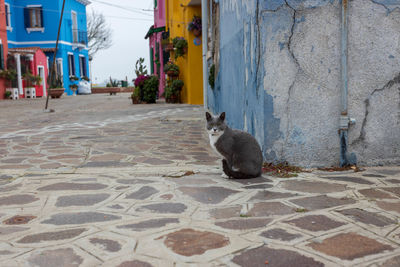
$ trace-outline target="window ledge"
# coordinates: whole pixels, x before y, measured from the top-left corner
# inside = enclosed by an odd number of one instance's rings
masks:
[[[33,32],[39,32],[39,31],[43,33],[45,29],[44,27],[36,27],[32,28],[26,28],[26,29],[28,33]]]
[[[11,26],[7,26],[7,30],[11,32],[13,31],[13,28]]]

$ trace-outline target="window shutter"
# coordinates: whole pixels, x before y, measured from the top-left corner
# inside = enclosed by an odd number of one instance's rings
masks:
[[[28,8],[24,8],[24,18],[25,28],[30,28],[31,24],[30,26],[30,9]]]
[[[43,9],[44,8],[40,7],[40,16],[41,20],[40,24],[41,22],[41,27],[44,27],[44,20],[43,13]]]
[[[72,69],[72,75],[74,75],[75,77],[76,73],[75,68],[74,55],[71,55]]]
[[[0,44],[0,69],[4,69],[4,57],[3,44]]]
[[[83,71],[82,69],[83,73],[84,74],[82,75],[87,77],[87,73],[86,58],[84,57],[82,57],[82,61]]]
[[[153,48],[150,48],[150,64],[151,74],[154,74],[154,60],[153,56],[154,52]]]

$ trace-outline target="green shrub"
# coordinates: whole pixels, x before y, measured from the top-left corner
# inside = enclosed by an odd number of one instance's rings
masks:
[[[143,100],[148,103],[155,103],[156,101],[158,90],[159,84],[159,80],[157,76],[153,75],[145,81],[143,87]]]
[[[184,85],[184,82],[182,80],[176,79],[178,80],[173,80],[171,84],[172,88],[177,91],[180,91]]]

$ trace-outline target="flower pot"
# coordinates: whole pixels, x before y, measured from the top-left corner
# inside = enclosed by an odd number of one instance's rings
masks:
[[[179,95],[172,95],[168,98],[166,98],[166,102],[169,103],[180,103],[180,100]]]
[[[140,104],[140,100],[139,97],[131,97],[132,103],[133,104]]]
[[[63,88],[53,88],[49,90],[49,94],[51,97],[52,98],[60,98],[64,92],[66,90]]]
[[[180,74],[175,72],[176,71],[167,71],[167,75],[171,77],[176,77]]]
[[[167,43],[169,44],[164,45],[164,50],[167,52],[174,50],[173,44],[171,43]]]
[[[193,29],[193,33],[195,37],[197,37],[201,36],[201,32],[202,34],[201,30],[197,29]]]

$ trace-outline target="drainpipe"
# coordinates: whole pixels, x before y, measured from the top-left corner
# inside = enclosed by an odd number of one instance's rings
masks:
[[[347,103],[348,89],[348,80],[347,61],[348,57],[347,53],[348,29],[348,0],[342,0],[341,3],[341,110],[339,126],[340,146],[340,167],[342,167],[356,164],[356,158],[353,152],[350,156],[347,151],[348,145],[348,132],[349,124],[354,124],[356,119],[350,119],[348,115],[348,107]]]
[[[203,63],[203,93],[204,109],[208,110],[207,95],[207,86],[208,76],[207,57],[208,35],[208,0],[201,0],[202,12],[202,55]]]

